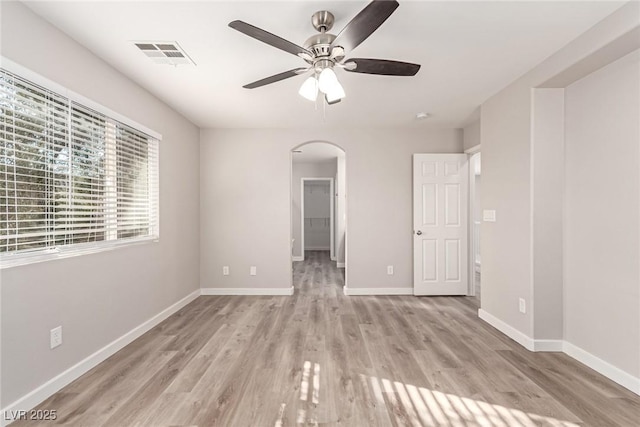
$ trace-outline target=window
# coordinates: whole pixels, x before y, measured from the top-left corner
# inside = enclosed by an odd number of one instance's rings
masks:
[[[0,68],[0,260],[9,265],[17,258],[23,259],[45,253],[78,252],[111,246],[115,243],[124,243],[158,238],[158,139],[113,117],[90,108],[79,102],[26,80]]]

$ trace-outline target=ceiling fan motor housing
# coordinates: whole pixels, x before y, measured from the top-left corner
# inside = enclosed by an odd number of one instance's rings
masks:
[[[328,33],[321,33],[310,36],[304,43],[303,47],[311,51],[314,55],[314,57],[329,57],[331,53],[331,44],[336,37],[335,35]]]

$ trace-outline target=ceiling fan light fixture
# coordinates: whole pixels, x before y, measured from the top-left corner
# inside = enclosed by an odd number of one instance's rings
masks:
[[[313,76],[311,76],[304,81],[299,90],[299,94],[306,99],[311,101],[315,101],[317,97],[318,91],[318,83],[317,79]]]
[[[341,84],[336,80],[334,84],[333,84],[328,92],[325,92],[327,101],[330,105],[346,97],[346,94]]]
[[[335,73],[331,68],[328,67],[323,69],[320,73],[318,78],[319,88],[323,93],[328,94],[335,86],[339,84],[337,77]]]

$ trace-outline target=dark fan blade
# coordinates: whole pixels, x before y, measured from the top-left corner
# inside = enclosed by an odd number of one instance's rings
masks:
[[[420,70],[420,65],[416,64],[390,60],[354,58],[353,58],[345,61],[345,70],[351,72],[371,74],[397,76],[413,76]],[[355,63],[355,68],[350,67],[351,63]]]
[[[359,45],[375,31],[395,10],[399,5],[397,1],[381,0],[374,0],[361,11],[358,15],[354,17],[338,35],[331,46],[341,46],[349,52]]]
[[[247,35],[258,40],[277,48],[295,55],[302,54],[312,56],[311,52],[293,43],[259,28],[242,21],[237,20],[230,22],[228,26]]]
[[[296,76],[306,71],[306,68],[297,68],[274,75],[254,82],[243,86],[244,88],[251,89],[263,86],[269,84],[277,82],[288,78]]]

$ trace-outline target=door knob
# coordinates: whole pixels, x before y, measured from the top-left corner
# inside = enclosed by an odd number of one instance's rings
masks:
[[[418,235],[422,235],[422,233],[419,229],[416,233]]]

